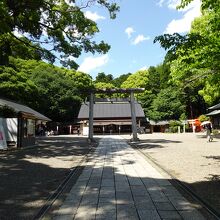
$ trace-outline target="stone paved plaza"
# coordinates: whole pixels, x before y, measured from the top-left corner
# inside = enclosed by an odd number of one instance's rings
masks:
[[[95,152],[89,156],[88,160],[82,173],[68,195],[63,204],[58,210],[54,211],[54,215],[53,219],[59,220],[70,219],[101,219],[105,220],[124,219],[141,219],[145,220],[176,219],[186,219],[201,220],[205,219],[200,212],[177,191],[170,183],[167,178],[163,176],[154,168],[146,160],[141,154],[133,149],[122,139],[118,136],[107,136],[100,140],[99,145]]]

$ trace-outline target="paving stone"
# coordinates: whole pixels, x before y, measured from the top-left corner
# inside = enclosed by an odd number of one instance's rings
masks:
[[[167,211],[162,210],[158,210],[159,214],[160,215],[162,219],[176,219],[174,220],[179,219],[181,219],[181,217],[177,211],[173,211],[165,210]]]
[[[124,201],[129,200],[133,200],[133,199],[132,195],[130,191],[120,192],[122,191],[116,191],[116,200],[126,200]]]
[[[195,209],[191,203],[186,200],[186,199],[182,197],[183,198],[169,197],[169,199],[173,205],[178,211],[185,210],[193,210]]]
[[[140,220],[149,220],[147,219],[152,220],[161,220],[160,216],[159,215],[156,210],[138,210],[138,215],[139,213]]]
[[[133,195],[136,196],[140,196],[149,195],[149,194],[146,189],[143,185],[139,186],[131,186],[131,190]]]
[[[198,211],[194,209],[195,210],[191,210],[179,211],[180,214],[184,220],[205,220],[205,219],[202,215],[202,214],[198,212]]]
[[[130,185],[137,186],[139,185],[140,186],[144,185],[143,184],[143,183],[140,178],[136,178],[128,177],[128,182],[129,180]]]
[[[103,214],[96,214],[96,220],[116,220],[117,219],[116,216],[116,212],[114,211],[108,211],[110,212],[106,212]]]
[[[54,211],[54,214],[57,215],[72,215],[72,216],[77,212],[78,206],[73,206],[69,204],[67,204],[63,205],[59,210]]]
[[[101,186],[112,186],[113,188],[114,184],[114,180],[112,179],[102,179]]]
[[[109,196],[105,196],[103,197],[99,196],[99,202],[102,203],[102,202],[105,203],[109,202],[116,201],[115,196],[111,196],[107,197]]]
[[[108,203],[99,203],[98,206],[96,213],[97,216],[97,214],[102,215],[104,215],[109,212],[114,212],[116,215],[116,204]]]
[[[152,201],[148,201],[144,200],[143,201],[137,202],[135,202],[135,206],[137,209],[137,210],[141,211],[152,210],[156,210],[156,208],[153,202]]]
[[[62,214],[64,215],[58,215],[53,217],[53,220],[73,220],[73,215],[66,215]]]
[[[77,211],[77,212],[74,217],[74,220],[77,219],[75,220],[80,220],[78,219],[83,220],[81,219],[86,220],[91,220],[95,219],[96,207],[96,205],[84,205],[86,206],[80,205],[80,206]]]
[[[171,186],[167,186],[163,188],[163,191],[166,196],[176,198],[182,198],[182,195],[177,191],[179,190],[175,189],[171,184]]]
[[[144,202],[142,201],[148,202],[152,202],[152,201],[151,197],[147,194],[141,196],[140,195],[136,196],[137,195],[133,195],[133,200],[134,198],[135,203]]]
[[[157,209],[158,210],[162,210],[171,211],[175,210],[174,206],[169,202],[156,202],[154,203]]]
[[[117,213],[117,219],[124,220],[139,220],[139,218],[137,214],[135,215],[129,215],[122,213]]]

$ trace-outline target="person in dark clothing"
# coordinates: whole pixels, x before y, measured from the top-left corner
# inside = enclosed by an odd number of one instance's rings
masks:
[[[212,125],[213,124],[209,123],[205,125],[207,140],[207,142],[211,142],[213,140],[212,133]]]

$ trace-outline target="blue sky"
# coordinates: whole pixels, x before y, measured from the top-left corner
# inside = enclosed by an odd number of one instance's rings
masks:
[[[158,43],[154,44],[153,41],[155,36],[167,33],[171,34],[175,32],[181,33],[185,33],[189,31],[192,20],[196,17],[200,15],[200,0],[195,0],[190,6],[183,10],[177,11],[176,6],[180,0],[120,0],[116,2],[120,5],[120,9],[115,20],[110,20],[106,10],[102,8],[95,6],[90,7],[85,10],[85,15],[89,18],[97,22],[100,32],[93,38],[98,41],[102,40],[111,45],[110,51],[106,54],[96,54],[94,55],[90,53],[85,54],[83,53],[76,61],[80,66],[78,70],[90,74],[94,79],[99,72],[103,72],[107,74],[112,74],[115,78],[122,74],[133,73],[139,70],[149,68],[149,66],[156,66],[162,62],[165,54],[165,52]]]

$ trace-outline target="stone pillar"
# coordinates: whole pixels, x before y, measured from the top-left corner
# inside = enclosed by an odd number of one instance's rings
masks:
[[[132,131],[133,137],[132,141],[136,141],[138,140],[137,133],[136,117],[135,108],[135,104],[134,93],[135,92],[131,91],[130,96],[130,102],[131,110],[132,126]]]
[[[88,136],[90,142],[91,141],[93,140],[93,119],[94,103],[94,95],[91,91],[90,97],[89,108],[89,138]]]

